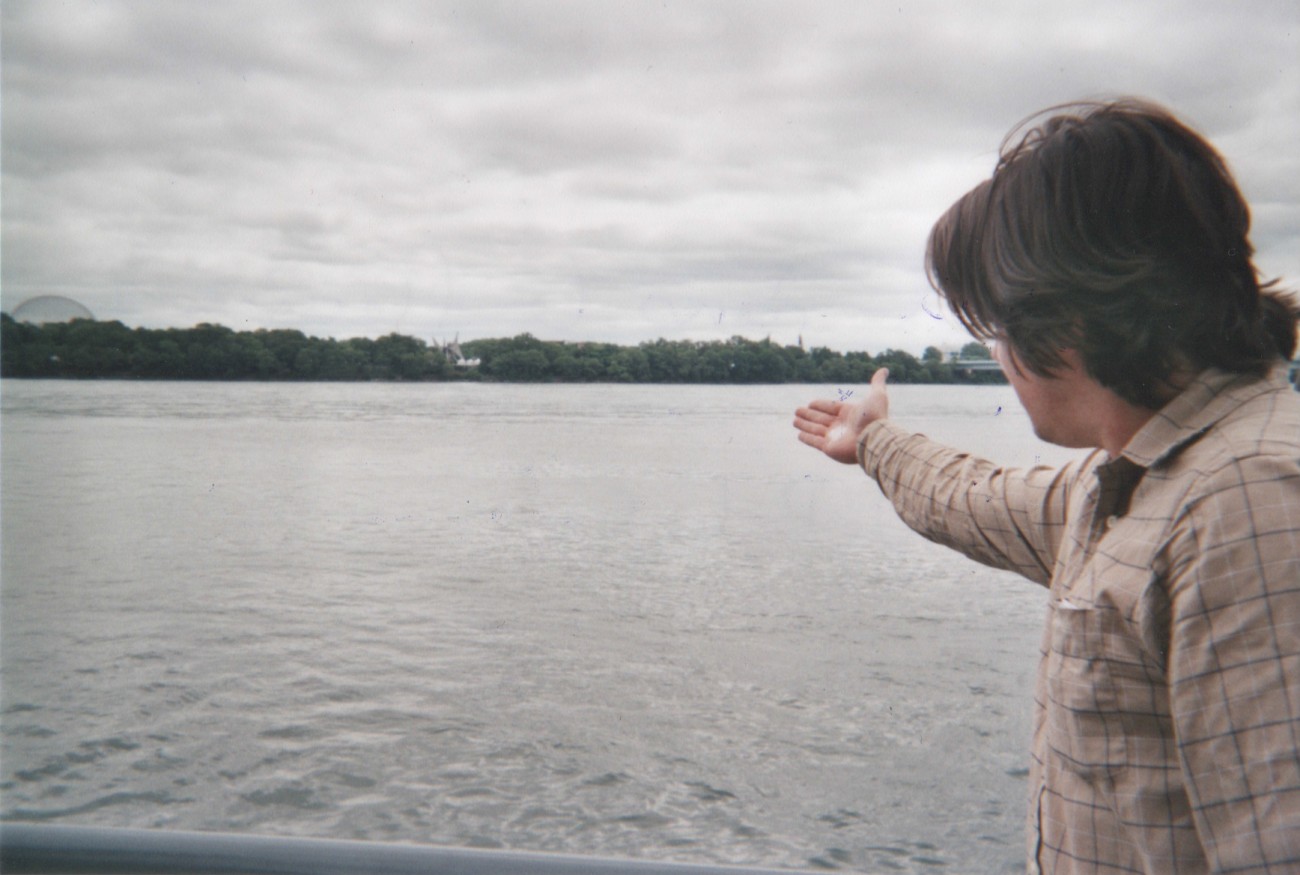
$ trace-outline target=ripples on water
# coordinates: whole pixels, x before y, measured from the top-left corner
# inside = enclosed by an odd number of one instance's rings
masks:
[[[1028,706],[1041,600],[1033,587],[954,558],[903,529],[861,473],[825,462],[794,440],[789,413],[817,388],[145,384],[6,382],[3,387],[3,754],[0,811],[6,819],[438,843],[695,861],[913,872],[1019,870]],[[899,419],[1016,464],[1040,455],[1005,388],[899,387],[893,401]]]

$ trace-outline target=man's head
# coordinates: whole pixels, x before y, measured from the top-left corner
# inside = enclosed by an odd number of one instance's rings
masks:
[[[1209,143],[1161,108],[1132,100],[1049,109],[1032,128],[1022,124],[1004,143],[994,175],[955,203],[931,230],[926,268],[932,283],[975,337],[1009,343],[1017,361],[1041,377],[1063,368],[1062,350],[1074,350],[1090,377],[1131,404],[1150,409],[1161,407],[1181,377],[1212,365],[1233,372],[1261,374],[1295,350],[1298,308],[1270,284],[1261,285],[1251,257],[1249,210],[1223,160]]]

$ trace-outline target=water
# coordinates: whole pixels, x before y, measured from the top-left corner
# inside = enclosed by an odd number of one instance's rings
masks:
[[[4,819],[501,847],[673,860],[884,871],[1019,871],[1030,692],[1043,595],[1035,586],[970,564],[906,531],[859,470],[830,463],[794,440],[792,408],[835,387],[742,387],[93,383],[5,381],[3,385],[3,584],[0,620],[0,812]],[[899,387],[892,391],[896,419],[1014,465],[1061,457],[1034,440],[1007,387]]]

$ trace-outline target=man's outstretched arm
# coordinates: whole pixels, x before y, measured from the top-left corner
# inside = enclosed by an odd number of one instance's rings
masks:
[[[823,400],[798,409],[794,422],[799,440],[838,462],[863,465],[907,525],[930,540],[954,549],[981,563],[1017,572],[1040,584],[1048,583],[1061,535],[1070,485],[1080,475],[1077,464],[1058,470],[1041,467],[1028,470],[1009,470],[910,433],[888,422],[887,369],[877,370],[868,389],[852,402]]]

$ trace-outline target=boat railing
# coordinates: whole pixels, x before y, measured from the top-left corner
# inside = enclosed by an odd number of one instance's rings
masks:
[[[51,873],[159,875],[415,875],[663,875],[790,875],[791,870],[630,860],[576,855],[460,848],[350,840],[276,837],[227,833],[76,826],[13,822],[0,824],[0,871],[8,875],[19,873]]]

